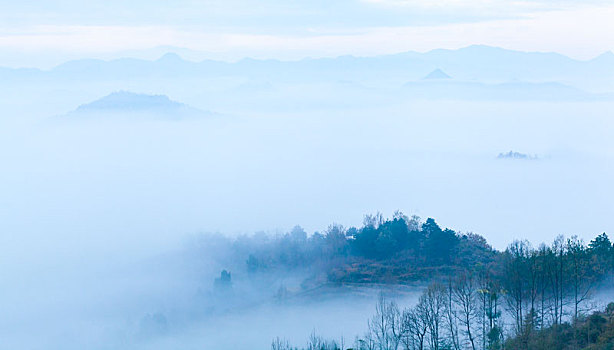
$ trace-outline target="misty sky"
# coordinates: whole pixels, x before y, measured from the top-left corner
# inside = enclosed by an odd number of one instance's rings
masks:
[[[457,48],[474,44],[482,44],[527,51],[553,51],[581,59],[589,59],[614,48],[614,3],[602,0],[575,1],[571,0],[443,0],[431,1],[409,0],[373,0],[299,1],[277,0],[250,1],[244,0],[210,1],[181,0],[171,2],[159,0],[143,1],[96,0],[92,1],[62,0],[1,1],[0,10],[0,65],[48,67],[69,59],[88,57],[110,58],[162,46],[182,47],[200,53],[194,58],[236,59],[247,56],[288,59],[349,54],[374,55],[412,50],[424,51],[436,48]]]

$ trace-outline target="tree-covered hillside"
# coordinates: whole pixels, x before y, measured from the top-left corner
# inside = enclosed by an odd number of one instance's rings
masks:
[[[587,315],[583,315],[576,320],[570,323],[564,323],[560,325],[555,325],[539,330],[528,330],[524,333],[508,340],[505,345],[507,349],[558,350],[610,350],[614,349],[614,303],[610,303],[603,311],[595,311]]]
[[[587,245],[575,236],[568,238],[560,236],[551,244],[534,247],[527,241],[513,241],[504,252],[492,248],[482,236],[471,233],[463,233],[440,227],[432,217],[422,221],[418,216],[409,217],[397,212],[392,218],[386,219],[380,214],[366,216],[362,226],[345,228],[339,225],[332,225],[322,233],[316,232],[310,236],[298,225],[291,232],[271,237],[264,234],[238,237],[232,244],[235,259],[243,259],[250,274],[278,271],[282,269],[310,269],[314,274],[325,273],[327,282],[350,283],[402,283],[431,280],[435,278],[445,279],[454,272],[463,271],[498,279],[511,268],[519,271],[510,273],[506,279],[534,274],[544,283],[555,273],[557,289],[561,284],[574,283],[579,295],[585,281],[593,283],[614,269],[614,250],[608,236],[604,233],[598,236]]]
[[[238,237],[232,244],[237,259],[245,259],[247,272],[253,276],[270,272],[301,269],[309,271],[314,275],[325,275],[325,279],[312,278],[303,283],[305,289],[312,283],[406,283],[418,281],[429,284],[415,306],[401,310],[394,302],[381,299],[363,337],[356,339],[355,346],[361,349],[395,350],[492,349],[611,349],[611,306],[603,313],[595,312],[593,296],[597,290],[611,287],[614,268],[614,247],[605,232],[586,244],[575,236],[568,238],[559,235],[550,245],[544,244],[534,247],[527,241],[514,241],[503,251],[494,250],[482,236],[441,228],[431,217],[425,221],[397,213],[389,220],[380,215],[366,216],[363,226],[346,228],[332,224],[325,232],[308,235],[298,226],[290,232],[273,237],[262,235]],[[309,349],[339,349],[339,342],[326,341],[314,336]],[[275,349],[291,349],[290,345],[279,339],[273,344]]]

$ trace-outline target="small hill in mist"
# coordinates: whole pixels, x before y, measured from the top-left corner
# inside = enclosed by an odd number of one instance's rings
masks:
[[[450,76],[440,69],[438,68],[428,74],[422,79],[425,80],[434,80],[447,79],[451,79],[451,76]]]
[[[539,158],[535,155],[532,155],[518,152],[514,151],[511,151],[507,152],[501,153],[496,157],[499,159],[511,159],[530,160],[535,160]]]
[[[75,117],[82,117],[95,116],[104,117],[123,116],[127,117],[136,116],[145,116],[162,118],[167,119],[181,119],[191,117],[201,117],[211,115],[211,113],[200,110],[179,102],[171,100],[167,95],[158,95],[142,94],[126,91],[119,91],[110,94],[92,102],[82,105],[68,115]]]
[[[180,108],[185,105],[171,100],[166,95],[153,95],[141,94],[124,91],[112,93],[95,101],[79,106],[77,110],[82,111],[116,110],[123,111],[141,110],[162,109],[166,109],[170,110]]]

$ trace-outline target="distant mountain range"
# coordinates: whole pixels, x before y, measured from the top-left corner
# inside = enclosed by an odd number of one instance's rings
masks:
[[[108,61],[88,59],[67,62],[49,70],[0,68],[0,79],[6,80],[43,79],[93,79],[100,80],[135,79],[140,77],[177,79],[182,78],[240,76],[259,81],[334,81],[343,80],[362,81],[374,79],[397,79],[403,81],[418,81],[436,70],[457,80],[499,83],[512,81],[545,82],[555,81],[575,86],[575,82],[588,81],[614,89],[614,54],[609,52],[587,61],[580,61],[555,53],[522,52],[486,46],[477,45],[455,50],[433,50],[425,53],[411,52],[373,57],[342,56],[333,58],[304,59],[296,61],[263,60],[246,58],[236,62],[227,62],[208,60],[197,62],[186,61],[174,53],[169,53],[154,61],[126,58]]]

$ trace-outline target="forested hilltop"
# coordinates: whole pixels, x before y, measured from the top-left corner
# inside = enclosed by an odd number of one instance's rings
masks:
[[[575,236],[570,237],[558,236],[550,245],[544,244],[534,248],[527,240],[513,242],[503,251],[494,250],[481,235],[470,233],[464,233],[442,228],[431,217],[423,221],[417,216],[408,217],[398,212],[391,218],[386,219],[380,214],[366,216],[361,227],[345,227],[334,224],[321,233],[316,232],[309,236],[299,225],[287,233],[272,236],[261,233],[249,236],[240,236],[232,242],[226,242],[233,252],[233,259],[244,261],[247,273],[255,274],[288,270],[309,270],[316,283],[326,282],[339,283],[405,283],[430,281],[434,279],[446,280],[449,275],[463,272],[498,281],[504,276],[506,281],[535,275],[543,284],[547,281],[554,283],[557,290],[576,279],[578,292],[587,284],[592,286],[614,270],[614,251],[608,235],[603,232],[587,244]]]
[[[514,241],[503,251],[494,250],[483,237],[442,228],[431,218],[424,220],[397,213],[388,220],[379,215],[366,216],[362,226],[346,228],[332,224],[325,232],[308,235],[298,226],[290,232],[272,237],[262,234],[237,238],[232,244],[236,258],[245,258],[247,274],[254,275],[285,270],[308,270],[312,274],[303,284],[304,289],[315,283],[390,283],[401,284],[419,281],[429,284],[415,306],[404,310],[382,296],[376,307],[376,313],[367,324],[367,332],[352,345],[357,348],[386,350],[493,349],[612,349],[612,305],[604,312],[597,312],[598,303],[592,298],[596,291],[611,288],[614,268],[614,247],[605,233],[599,235],[587,244],[575,236],[568,238],[559,235],[552,243],[534,247],[527,241]],[[326,341],[312,334],[307,349],[337,349],[347,347],[339,341]],[[275,339],[273,349],[292,349],[290,345],[282,339]],[[326,278],[317,278],[318,273]]]

